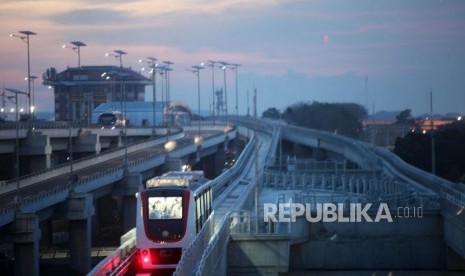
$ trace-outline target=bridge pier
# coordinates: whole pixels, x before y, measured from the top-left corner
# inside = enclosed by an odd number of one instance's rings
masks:
[[[71,194],[67,203],[68,205],[67,216],[69,220],[70,244],[70,256],[72,268],[82,273],[87,273],[91,268],[91,223],[91,218],[94,214],[94,208],[91,194]]]
[[[91,131],[87,131],[79,130],[77,138],[75,147],[72,149],[76,152],[82,152],[86,153],[99,154],[101,150],[100,136],[97,134],[92,133]]]
[[[126,233],[130,230],[135,227],[136,223],[136,216],[135,218],[136,211],[136,207],[137,203],[135,195],[138,192],[139,188],[142,184],[142,176],[140,173],[130,172],[126,171],[124,176],[122,180],[116,185],[115,190],[115,194],[122,196],[122,209],[123,233]]]
[[[52,148],[50,142],[50,138],[48,135],[44,135],[40,132],[28,131],[27,136],[25,140],[22,144],[20,148],[20,156],[27,156],[27,169],[22,173],[34,173],[34,172],[50,168],[51,166],[51,160]],[[22,158],[22,162],[26,162],[26,158]]]
[[[166,171],[177,171],[182,169],[183,162],[182,158],[173,158],[169,157],[171,158],[167,158],[163,166],[163,170]]]
[[[39,245],[41,234],[39,227],[39,221],[37,216],[33,213],[22,213],[18,211],[15,215],[14,228],[14,243],[15,275],[39,275]]]

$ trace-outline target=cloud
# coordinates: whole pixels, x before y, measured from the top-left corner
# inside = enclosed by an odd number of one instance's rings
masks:
[[[77,10],[69,11],[62,13],[56,13],[50,17],[52,21],[60,24],[69,25],[97,25],[101,24],[105,25],[112,24],[120,24],[131,21],[132,17],[129,12],[118,11],[110,9],[81,9]]]

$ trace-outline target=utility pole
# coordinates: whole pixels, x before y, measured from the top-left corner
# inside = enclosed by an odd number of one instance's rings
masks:
[[[434,132],[434,128],[433,109],[433,101],[432,90],[430,90],[430,125],[431,133],[430,131],[431,139],[431,173],[434,175],[436,175],[435,153],[435,147]]]

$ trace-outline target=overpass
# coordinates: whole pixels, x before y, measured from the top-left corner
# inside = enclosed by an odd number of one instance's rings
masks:
[[[237,118],[233,121],[244,128],[238,128],[239,133],[248,137],[249,143],[235,166],[228,171],[235,176],[229,179],[227,173],[214,180],[215,186],[227,181],[228,187],[214,197],[215,215],[215,229],[202,232],[184,253],[174,275],[248,274],[274,274],[288,271],[291,265],[295,268],[314,269],[464,269],[464,221],[463,208],[465,199],[462,186],[440,179],[406,164],[389,151],[339,135],[267,121],[253,121]],[[323,224],[316,227],[302,220],[298,220],[294,223],[264,223],[262,205],[267,202],[295,202],[315,204],[319,202],[337,202],[349,207],[351,203],[386,204],[394,217],[394,223],[368,224]],[[91,271],[90,275],[120,275],[128,272],[135,255],[135,232],[130,230],[122,241],[121,247]],[[283,140],[293,143],[299,151],[308,152],[313,159],[305,162],[291,158],[285,161],[280,161]],[[424,219],[414,221],[394,216],[400,208],[415,208],[422,211]],[[372,254],[364,262],[359,244],[372,239],[372,243],[368,242],[363,245]],[[322,255],[320,250],[328,246],[332,248]],[[347,262],[332,261],[338,258],[347,258]],[[379,251],[379,245],[388,249]],[[298,262],[289,258],[297,256]],[[358,257],[354,259],[354,252]]]
[[[368,144],[335,134],[292,126],[277,122],[248,120],[241,118],[234,118],[238,135],[246,137],[249,142],[235,165],[214,180],[215,229],[203,231],[184,253],[174,274],[179,275],[192,274],[201,275],[262,272],[274,274],[287,271],[291,267],[311,269],[339,269],[343,268],[360,269],[464,269],[465,247],[465,196],[462,184],[452,183],[410,166],[388,151]],[[421,207],[425,212],[425,219],[413,221],[395,218],[393,224],[322,224],[314,225],[302,220],[292,223],[264,223],[262,205],[267,202],[304,203],[337,202],[348,206],[352,203],[386,203],[393,214],[401,207]],[[129,271],[135,255],[135,231],[131,230],[121,238],[121,246],[88,274],[107,275],[119,275]],[[283,141],[292,144],[293,150],[306,153],[310,161],[290,157],[285,159],[282,153]],[[364,262],[358,245],[365,240],[373,240],[373,243],[362,243],[364,249],[373,256]],[[332,255],[349,260],[345,262],[324,260]],[[426,253],[430,245],[437,253]],[[385,247],[384,254],[379,253],[379,246]],[[312,262],[305,258],[306,255],[314,257]],[[300,256],[296,260],[290,260],[291,256]],[[324,255],[319,253],[330,246]],[[403,245],[406,241],[412,250]],[[395,257],[395,253],[407,252]],[[397,236],[401,239],[392,239]]]
[[[123,213],[123,229],[126,231],[135,224],[135,194],[142,181],[154,176],[160,166],[164,170],[179,169],[182,164],[196,163],[206,156],[212,155],[228,146],[231,141],[235,139],[237,131],[222,124],[202,125],[202,139],[194,142],[194,138],[198,133],[198,126],[168,131],[164,136],[158,136],[127,144],[123,146],[58,166],[40,171],[33,174],[2,183],[0,187],[0,225],[2,233],[2,243],[14,243],[15,271],[21,275],[38,275],[39,241],[44,238],[49,239],[48,235],[42,235],[51,226],[42,224],[52,218],[69,221],[70,259],[75,270],[86,272],[90,270],[92,218],[99,215],[94,206],[95,200],[109,194],[121,197]],[[61,132],[53,130],[44,130],[48,135]],[[214,164],[210,166],[218,170],[222,168]],[[8,133],[1,138],[9,139]]]

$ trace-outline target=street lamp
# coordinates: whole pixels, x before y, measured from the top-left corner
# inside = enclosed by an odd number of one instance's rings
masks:
[[[168,114],[169,118],[168,123],[168,134],[170,134],[171,128],[171,117],[169,113],[170,95],[170,85],[169,72],[173,70],[169,67],[174,64],[173,62],[169,61],[164,61],[162,62],[166,65],[163,68],[164,73],[165,71],[165,85],[166,95],[165,99],[168,103]]]
[[[74,46],[65,45],[67,44],[62,45],[62,49],[69,48],[76,52],[78,56],[78,68],[82,67],[81,66],[80,57],[80,47],[87,46],[86,44],[80,41],[71,41],[70,43]]]
[[[19,191],[20,187],[19,183],[20,167],[19,169],[20,164],[19,155],[19,124],[18,103],[18,94],[27,95],[29,94],[27,93],[16,89],[8,88],[3,88],[6,90],[12,93],[14,93],[15,104],[16,126],[16,137],[15,142],[16,160],[15,167],[16,187],[16,192],[15,203],[16,203],[18,207],[20,203],[20,196]]]
[[[122,108],[124,111],[124,123],[123,127],[124,131],[124,168],[126,172],[128,160],[127,157],[128,152],[127,151],[127,111],[126,98],[125,83],[124,79],[130,76],[130,74],[129,73],[121,72],[117,72],[115,76],[119,77],[122,82],[122,96],[123,104],[124,104]]]
[[[19,31],[20,35],[10,34],[10,37],[17,37],[19,38],[27,44],[27,64],[28,70],[27,74],[28,78],[28,89],[27,93],[28,99],[28,107],[29,116],[28,120],[31,120],[31,84],[29,76],[31,75],[30,72],[30,48],[29,37],[32,35],[36,35],[37,33],[31,31],[25,30],[27,31]]]
[[[37,79],[37,76],[29,76],[29,78],[25,78],[25,80],[31,79],[30,80],[32,83],[32,87],[31,98],[32,96],[30,111],[33,115],[34,118],[35,109],[36,107],[35,108],[34,89],[34,80]]]
[[[216,62],[211,60],[208,61],[208,66],[212,68],[212,103],[212,111],[213,123],[215,123],[215,86],[214,69]]]
[[[122,55],[127,54],[127,53],[121,50],[115,50],[113,51],[117,54],[107,53],[104,55],[107,57],[112,56],[118,59],[119,59],[120,64],[120,68],[122,68]]]
[[[74,46],[65,45],[65,43],[62,47],[63,49],[68,48],[69,48],[76,52],[78,56],[78,66],[79,74],[81,74],[81,73],[80,48],[88,45],[80,41],[71,41],[70,43]],[[80,95],[78,102],[79,112],[80,116],[79,116],[81,121],[83,117],[86,119],[87,122],[87,115],[89,112],[83,112],[83,92],[81,89],[80,84],[77,89],[78,89],[78,92]],[[81,78],[77,79],[81,81]],[[84,116],[81,115],[84,113]]]
[[[236,93],[236,104],[235,106],[236,116],[238,116],[238,79],[237,70],[240,65],[241,64],[229,64],[233,67],[230,68],[235,71],[235,79],[236,85],[235,83]]]
[[[226,70],[229,63],[222,61],[218,63],[222,64],[221,65],[219,68],[223,70],[224,78],[224,86],[225,104],[225,114],[228,122],[228,110],[227,93],[226,76]]]
[[[156,72],[157,64],[155,63],[157,60],[157,58],[151,57],[147,57],[149,65],[149,66],[151,69],[149,73],[151,74],[153,90],[153,129],[152,136],[155,136],[156,132],[155,128],[156,122]],[[144,61],[142,59],[138,61],[140,62],[140,63]]]
[[[199,145],[201,141],[201,130],[200,117],[201,119],[200,112],[200,70],[204,69],[204,63],[199,64],[201,65],[195,65],[191,67],[193,68],[192,72],[197,75],[198,89],[198,138],[196,142],[197,145]]]
[[[111,82],[110,81],[111,103],[112,111],[114,111],[115,110],[114,103],[116,99],[116,82],[114,76],[116,73],[116,71],[112,71],[108,72],[103,72],[100,77],[106,80],[110,80]],[[108,102],[108,99],[107,100]]]

